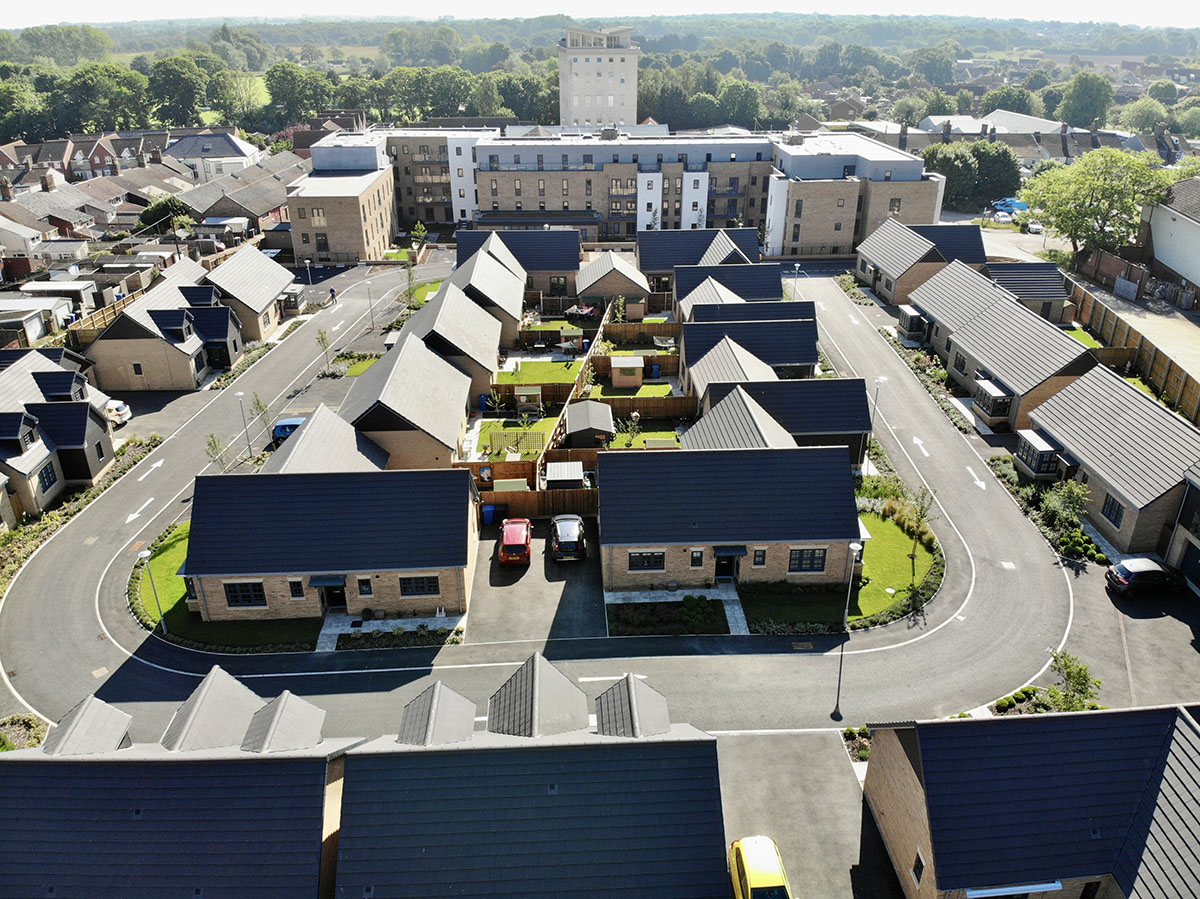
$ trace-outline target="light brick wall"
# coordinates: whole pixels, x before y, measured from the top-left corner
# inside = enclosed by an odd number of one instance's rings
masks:
[[[382,610],[387,613],[387,617],[394,617],[398,614],[406,616],[433,617],[439,607],[444,607],[449,614],[457,614],[460,607],[465,609],[467,600],[462,568],[438,570],[420,570],[378,573],[357,573],[348,575],[346,585],[347,610],[350,615],[360,615],[366,607],[376,611]],[[401,596],[400,581],[401,577],[434,577],[438,577],[439,589],[437,595]],[[372,595],[359,595],[357,579],[368,577],[372,580]]]
[[[311,617],[322,617],[323,611],[318,588],[307,587],[307,577],[303,578],[305,593],[304,598],[291,598],[289,580],[287,576],[268,576],[260,578],[249,577],[241,578],[201,577],[194,579],[197,596],[196,609],[206,621],[289,619]],[[266,606],[229,608],[224,588],[226,582],[262,582],[267,602]]]
[[[712,543],[686,546],[622,546],[602,545],[601,550],[602,576],[606,589],[619,590],[663,588],[673,582],[681,589],[711,588],[716,578],[716,560]],[[848,543],[827,543],[797,542],[789,543],[747,545],[747,555],[737,560],[734,568],[738,582],[773,582],[784,581],[798,585],[845,585],[848,572]],[[792,548],[826,548],[826,564],[823,572],[787,572]],[[628,566],[629,554],[635,552],[664,552],[664,569],[653,571],[629,571]],[[753,565],[754,549],[767,549],[766,565],[758,567]],[[691,555],[694,550],[703,552],[703,564],[694,568],[691,563]]]
[[[277,303],[272,302],[268,309],[261,313],[257,312],[235,298],[231,297],[221,298],[222,303],[229,306],[234,310],[242,324],[242,335],[245,342],[266,340],[276,331],[280,324],[281,318]]]
[[[938,205],[939,183],[933,180],[915,181],[861,181],[864,199],[858,240],[870,234],[887,218],[892,217],[905,224],[929,224],[937,221],[940,212]],[[900,212],[894,216],[889,210],[892,199],[900,199]]]
[[[883,839],[900,885],[908,899],[941,899],[936,886],[935,862],[923,788],[894,730],[881,729],[874,732],[864,789],[864,795]],[[919,852],[925,866],[918,886],[912,874],[912,866]]]
[[[196,390],[196,377],[191,358],[172,348],[163,340],[155,338],[129,340],[103,339],[94,341],[84,353],[93,364],[90,375],[101,390],[108,392],[147,390]],[[140,377],[133,373],[133,362],[141,363],[143,373]]]
[[[46,461],[36,465],[32,473],[26,476],[0,463],[0,471],[10,477],[9,486],[15,490],[21,511],[25,514],[38,515],[67,488],[67,482],[63,474],[60,461],[55,453],[50,453]],[[37,475],[47,464],[52,465],[57,478],[48,490],[43,490]]]
[[[829,180],[789,180],[787,184],[787,202],[781,256],[837,255],[850,253],[856,240],[855,231],[860,184],[857,179],[833,179]],[[795,218],[797,200],[803,200],[801,217]]]
[[[323,254],[318,251],[316,234],[323,233],[327,238],[329,257],[381,260],[390,246],[396,230],[395,189],[392,168],[382,170],[358,196],[322,196],[318,195],[292,196],[288,198],[288,214],[293,224],[292,237],[296,260],[308,258],[320,262]],[[323,210],[325,225],[313,218],[313,209]],[[320,183],[310,178],[306,183],[310,186]]]
[[[1182,479],[1178,485],[1139,511],[1125,502],[1114,492],[1113,496],[1124,506],[1121,528],[1116,528],[1103,514],[1103,507],[1110,490],[1108,483],[1085,463],[1081,463],[1076,479],[1080,480],[1086,475],[1090,496],[1086,515],[1089,521],[1122,553],[1155,552],[1159,550],[1160,538],[1164,530],[1175,522],[1185,491],[1185,484]]]
[[[597,281],[586,290],[585,295],[589,297],[599,297],[612,298],[621,295],[627,299],[643,298],[647,296],[648,292],[629,281],[623,274],[612,271]]]
[[[445,446],[423,431],[414,430],[364,431],[365,435],[389,453],[388,469],[411,469],[448,468],[453,460],[454,450]]]

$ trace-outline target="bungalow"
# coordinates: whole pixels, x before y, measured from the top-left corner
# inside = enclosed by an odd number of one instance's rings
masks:
[[[409,318],[401,330],[400,340],[411,334],[424,341],[429,348],[471,378],[471,394],[476,395],[490,394],[493,375],[499,370],[498,352],[502,327],[500,322],[472,300],[455,284],[445,281],[436,294]]]
[[[888,303],[905,304],[911,292],[949,264],[956,261],[976,270],[983,268],[987,261],[980,228],[976,225],[905,225],[894,219],[887,219],[858,245],[855,277]]]
[[[690,321],[699,322],[742,321],[766,321],[804,319],[816,320],[816,306],[814,302],[802,300],[780,300],[778,301],[760,301],[741,303],[697,304],[691,311]]]
[[[377,362],[356,378],[339,409],[339,415],[388,453],[389,469],[447,467],[460,454],[469,416],[469,404],[472,393],[471,378],[430,348],[418,336],[407,334]]]
[[[677,321],[684,322],[693,320],[694,307],[700,305],[735,304],[743,304],[747,301],[739,296],[720,282],[710,276],[700,283],[676,303]]]
[[[576,281],[581,261],[580,231],[573,228],[553,228],[548,230],[460,230],[456,233],[457,245],[457,264],[461,265],[482,248],[523,279],[526,290],[540,291],[545,296],[567,297],[576,295]]]
[[[1052,323],[1072,322],[1075,306],[1071,301],[1066,279],[1054,262],[990,262],[986,269],[988,276],[1031,310]]]
[[[286,691],[268,702],[215,666],[177,710],[159,741],[133,742],[134,718],[92,694],[68,711],[39,746],[0,755],[0,787],[14,804],[0,823],[0,840],[6,848],[3,866],[7,892],[23,896],[86,896],[104,899],[131,896],[225,897],[235,893],[275,899],[315,899],[331,896],[340,808],[342,754],[362,739],[324,737],[325,711]],[[271,846],[269,863],[249,847]]]
[[[262,341],[271,336],[277,328],[282,318],[285,290],[293,281],[292,273],[252,245],[246,244],[205,276],[206,282],[216,287],[222,302],[234,309],[242,323],[243,333],[247,341]]]
[[[702,400],[707,395],[709,386],[715,382],[747,383],[752,382],[771,382],[779,380],[773,368],[741,346],[729,336],[724,336],[692,365],[688,367],[684,383],[687,392]]]
[[[701,396],[700,408],[705,415],[738,388],[778,422],[798,446],[846,446],[849,451],[851,466],[858,469],[863,464],[872,427],[872,417],[865,380],[857,378],[821,378],[797,380],[761,380],[745,383],[710,381]]]
[[[1002,287],[961,262],[954,262],[942,269],[913,291],[910,297],[911,308],[916,314],[909,313],[907,329],[914,334],[920,334],[923,340],[948,364],[954,341],[952,335],[976,316],[993,306],[1008,308],[1017,301],[1015,297]]]
[[[674,273],[675,299],[685,297],[707,278],[711,277],[745,300],[777,300],[783,297],[782,264],[775,262],[768,263],[676,266]]]
[[[759,234],[756,228],[734,228],[724,229],[707,228],[683,230],[642,230],[637,232],[636,253],[636,267],[646,275],[654,292],[670,292],[674,287],[675,266],[686,266],[705,265],[753,263],[759,260]],[[675,290],[676,299],[685,296],[688,291]]]
[[[1192,799],[1200,788],[1200,732],[1196,707],[1160,707],[1043,715],[916,722],[875,726],[863,792],[905,895],[911,899],[1041,896],[1069,899],[1183,899],[1200,894],[1200,843]]]
[[[612,408],[609,404],[593,400],[584,400],[567,405],[565,415],[565,438],[562,446],[569,448],[592,448],[603,447],[614,437],[616,432]]]
[[[446,280],[460,289],[468,297],[501,324],[500,345],[509,348],[517,346],[519,331],[523,315],[525,287],[523,269],[512,270],[488,252],[480,251],[472,256],[452,273]]]
[[[817,343],[818,335],[816,320],[811,319],[791,319],[774,321],[729,321],[685,323],[682,327],[680,350],[680,380],[686,385],[690,366],[705,355],[727,336],[741,347],[771,367],[782,377],[812,377],[818,361]]]
[[[1015,458],[1018,470],[1031,477],[1057,479],[1069,477],[1089,486],[1088,519],[1120,552],[1166,552],[1186,491],[1186,473],[1200,458],[1200,430],[1106,368],[1097,366],[1030,412],[1031,429],[1021,431]],[[1177,543],[1173,548],[1177,554],[1186,549]]]
[[[169,144],[163,154],[180,161],[192,171],[194,179],[199,183],[205,183],[227,173],[250,167],[267,156],[266,152],[231,134],[221,132],[187,135]]]
[[[738,385],[734,385],[734,389],[702,415],[700,419],[688,428],[681,438],[681,447],[687,450],[794,448],[797,444],[790,434]]]
[[[385,470],[388,466],[388,453],[321,402],[303,422],[267,460],[259,471],[264,474],[283,474],[337,472],[357,472]]]
[[[855,565],[849,545],[861,538],[852,479],[844,447],[808,447],[791,449],[637,451],[601,453],[598,459],[600,552],[603,583],[607,590],[629,590],[661,587],[704,588],[723,578],[738,581],[784,581],[795,584],[845,587]]]
[[[666,698],[634,675],[623,677],[590,703],[585,692],[537,653],[501,685],[488,702],[486,731],[475,731],[476,704],[437,680],[405,705],[395,732],[361,745],[346,754],[337,871],[338,896],[426,897],[455,895],[483,899],[504,892],[530,897],[574,895],[637,897],[648,894],[706,899],[730,895],[716,739],[689,725],[671,722]]]
[[[1180,511],[1164,555],[1165,560],[1180,570],[1193,592],[1200,594],[1200,461],[1185,471],[1186,488]]]
[[[180,573],[187,582],[187,606],[208,621],[320,617],[329,609],[360,616],[367,610],[384,610],[394,615],[464,614],[468,607],[478,543],[478,495],[468,469],[201,476],[195,479],[187,557]],[[329,533],[355,533],[354,540],[329,540]]]
[[[577,293],[580,298],[596,298],[609,299],[620,296],[630,299],[645,299],[651,291],[646,277],[623,255],[607,250],[580,268],[576,285]]]

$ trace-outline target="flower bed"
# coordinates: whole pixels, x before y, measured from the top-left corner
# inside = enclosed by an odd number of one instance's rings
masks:
[[[27,714],[15,714],[0,720],[0,752],[35,747],[41,744],[47,734],[47,724],[36,716]]]
[[[607,606],[609,636],[672,635],[695,634],[729,634],[729,629],[722,601],[710,600],[704,595],[697,596],[688,594],[680,601],[611,604]]]
[[[218,376],[210,385],[210,389],[217,390],[223,389],[228,386],[277,344],[252,342],[246,346],[242,358],[228,371]],[[298,325],[303,323],[297,322],[292,324]]]
[[[906,347],[885,329],[879,329],[879,333],[883,336],[914,373],[922,385],[938,404],[954,426],[964,434],[973,431],[973,426],[950,400],[951,394],[947,387],[947,374],[939,359],[934,355],[922,349],[911,349]]]
[[[405,630],[399,627],[389,631],[367,631],[358,630],[338,635],[336,650],[425,647],[462,644],[463,640],[463,627],[457,627],[452,630],[445,627],[432,629],[423,624],[412,630]]]

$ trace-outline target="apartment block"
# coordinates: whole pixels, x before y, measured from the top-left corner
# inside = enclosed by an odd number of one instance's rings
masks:
[[[474,145],[482,138],[500,134],[496,129],[439,129],[391,129],[386,132],[386,153],[393,170],[397,211],[401,221],[408,223],[422,222],[432,231],[437,224],[470,221],[479,210]]]
[[[613,126],[637,123],[637,75],[641,49],[632,43],[633,27],[616,27],[594,30],[568,26],[558,45],[560,92],[560,123],[564,125],[584,125]]]

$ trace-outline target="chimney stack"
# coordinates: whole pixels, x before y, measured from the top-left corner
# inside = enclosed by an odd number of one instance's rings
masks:
[[[33,159],[32,155],[27,155],[24,160],[24,167],[26,172],[33,172]]]
[[[13,201],[13,192],[11,183],[7,177],[0,176],[0,200],[7,202]]]
[[[151,149],[150,160],[153,163],[158,164],[162,164],[162,154],[161,149],[157,148]]]
[[[980,140],[987,138],[988,134],[988,124],[984,122],[981,126],[980,135]],[[993,125],[992,132],[994,133],[995,130]]]
[[[54,175],[48,172],[40,176],[41,191],[46,192],[52,192],[54,189]]]
[[[909,127],[907,123],[902,122],[900,126],[899,143],[899,149],[903,151],[907,149]]]
[[[995,126],[992,126],[987,134],[987,138],[990,143],[994,143],[996,139],[997,133]]]
[[[137,167],[140,168],[145,168],[147,163],[145,153],[139,152],[136,157]]]

